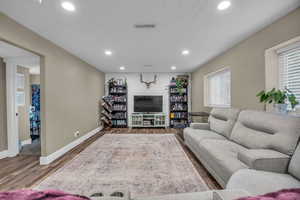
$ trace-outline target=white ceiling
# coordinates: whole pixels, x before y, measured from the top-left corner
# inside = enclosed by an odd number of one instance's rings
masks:
[[[35,55],[30,52],[2,41],[0,41],[0,57],[6,59],[8,59],[21,66],[29,68],[31,74],[40,74],[40,60],[39,56]]]
[[[228,49],[249,36],[300,6],[300,0],[231,0],[233,6],[225,11],[219,11],[215,8],[221,0],[101,0],[71,0],[75,5],[77,10],[73,13],[69,13],[60,7],[62,0],[46,0],[40,5],[37,0],[0,0],[0,10],[20,23],[31,29],[105,72],[118,72],[120,66],[126,66],[126,72],[169,72],[172,65],[177,66],[177,72],[189,72],[194,70],[199,66]],[[134,30],[133,25],[138,23],[155,23],[157,27],[151,30]],[[114,54],[110,57],[104,56],[104,49],[111,49]],[[189,49],[192,53],[185,57],[180,54],[183,49]],[[143,65],[153,65],[147,68]]]

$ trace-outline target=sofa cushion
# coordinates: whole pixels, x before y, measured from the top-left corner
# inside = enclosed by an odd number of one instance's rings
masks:
[[[291,174],[300,180],[300,144],[299,144],[292,158],[289,166],[289,170],[288,170],[290,174]]]
[[[210,129],[228,138],[230,137],[231,133],[232,130],[240,111],[239,109],[225,108],[215,108],[211,111],[209,119]]]
[[[259,150],[249,150],[243,151],[238,153],[238,159],[249,166],[249,168],[259,170],[274,172],[281,173],[286,173],[287,171],[290,159],[290,156],[281,153],[273,150],[261,149]]]
[[[210,128],[209,123],[191,123],[190,126],[191,128],[195,129],[210,130]]]
[[[204,139],[219,139],[223,140],[227,139],[223,136],[212,131],[208,130],[195,129],[191,128],[187,128],[185,129],[184,130],[184,139],[186,140],[191,139],[195,141],[193,142],[199,143]]]
[[[133,200],[185,200],[183,199],[190,200],[200,200],[198,199],[205,200],[212,200],[212,193],[211,191],[208,191],[204,192],[188,193],[176,194],[164,195],[160,196],[144,197],[140,197]]]
[[[245,190],[254,195],[260,195],[278,190],[292,188],[300,188],[300,182],[289,174],[284,174],[269,172],[246,169],[242,169],[244,170],[240,170],[233,175],[230,179],[228,183],[226,188],[229,189],[240,189]]]
[[[206,163],[213,172],[218,175],[221,180],[222,178],[221,186],[225,186],[232,174],[240,169],[244,169],[249,167],[238,159],[237,156],[238,156],[238,152],[246,150],[245,149],[245,148],[235,143],[228,140],[222,140],[204,139],[199,145],[199,147],[201,154],[200,154],[203,160],[204,159]]]
[[[251,195],[247,192],[242,190],[222,190],[216,191],[210,190],[212,191],[201,192],[191,193],[173,194],[161,196],[151,197],[140,197],[133,200],[213,200],[213,193],[215,192],[219,193],[218,194],[222,199],[223,200],[234,200],[239,198],[248,196]]]
[[[231,139],[236,142],[251,149],[270,149],[275,150],[288,155],[292,155],[296,147],[300,134],[300,118],[292,117],[285,115],[256,111],[245,110],[241,112],[238,119],[234,127],[231,135]]]

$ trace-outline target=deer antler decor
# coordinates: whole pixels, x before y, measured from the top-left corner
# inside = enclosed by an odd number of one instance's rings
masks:
[[[157,75],[154,76],[154,80],[150,82],[143,81],[143,76],[144,75],[140,74],[140,79],[141,83],[147,84],[146,85],[148,90],[150,88],[151,84],[155,84],[157,80]]]

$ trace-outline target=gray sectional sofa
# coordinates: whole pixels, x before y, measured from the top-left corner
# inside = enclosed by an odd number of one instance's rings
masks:
[[[277,114],[257,111],[232,109],[212,109],[209,119],[209,123],[205,124],[191,124],[191,127],[184,130],[184,135],[185,143],[189,148],[198,158],[211,174],[212,174],[222,187],[230,189],[239,189],[247,191],[254,195],[261,194],[281,189],[290,188],[300,188],[300,147],[295,151],[299,141],[300,135],[300,118]]]
[[[296,188],[300,188],[300,145],[298,145],[300,137],[300,118],[292,117],[271,113],[247,110],[229,109],[212,109],[209,119],[209,123],[199,123],[193,124],[184,130],[184,135],[185,143],[220,184],[225,190],[201,192],[197,193],[177,194],[154,197],[138,198],[134,200],[234,200],[243,197],[259,195],[283,189]]]
[[[210,191],[193,193],[179,194],[173,194],[161,196],[151,197],[145,197],[134,199],[135,200],[235,200],[239,198],[246,197],[250,195],[249,193],[243,190],[221,190],[217,191]]]

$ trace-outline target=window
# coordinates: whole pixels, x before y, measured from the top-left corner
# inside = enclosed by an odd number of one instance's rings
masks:
[[[24,106],[25,104],[25,93],[23,92],[17,92],[16,95],[16,102],[17,106]]]
[[[285,48],[278,50],[279,60],[279,85],[280,89],[284,89],[286,88],[292,91],[295,95],[298,101],[300,101],[300,42],[297,42]]]
[[[17,72],[16,81],[16,85],[17,89],[24,89],[25,83],[25,78],[24,74],[18,73]]]
[[[230,69],[226,68],[215,72],[214,72],[205,76],[204,84],[205,90],[204,98],[205,104],[205,106],[212,107],[230,107],[231,105],[231,74]]]

